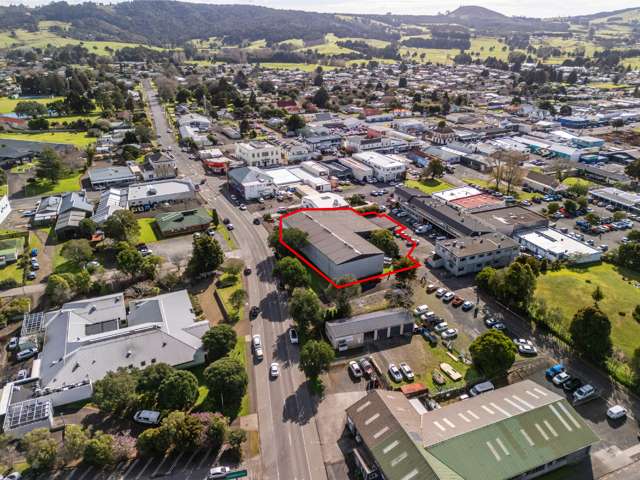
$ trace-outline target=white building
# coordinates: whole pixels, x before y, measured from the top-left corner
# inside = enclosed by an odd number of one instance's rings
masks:
[[[8,197],[9,196],[5,195],[0,198],[0,225],[7,218],[11,211],[11,208]]]
[[[302,199],[301,206],[304,208],[336,208],[348,206],[348,202],[340,195],[330,192],[306,195]]]
[[[598,262],[601,258],[602,252],[584,243],[567,236],[553,229],[547,228],[517,235],[517,241],[523,246],[535,254],[539,255],[552,261],[566,259],[578,264]]]
[[[374,152],[361,152],[353,155],[353,158],[358,161],[369,167],[373,170],[373,174],[376,179],[383,182],[387,182],[397,180],[403,178],[405,174],[406,168],[405,164],[380,153]]]
[[[178,119],[178,123],[179,127],[186,126],[199,130],[198,131],[204,132],[208,131],[211,125],[211,121],[207,117],[197,114],[190,113],[179,117]]]
[[[190,179],[171,179],[139,184],[131,185],[128,190],[128,208],[137,207],[141,207],[165,202],[174,203],[180,203],[191,200],[195,198],[195,189],[193,184]]]
[[[283,145],[282,152],[286,163],[290,164],[307,161],[314,157],[310,147],[306,145],[299,142],[291,142]]]
[[[237,159],[244,162],[247,166],[260,167],[267,167],[279,165],[281,163],[282,155],[279,147],[263,142],[256,142],[242,143],[237,143],[235,147],[235,155]]]
[[[374,172],[372,168],[360,162],[348,157],[341,157],[343,158],[338,158],[338,162],[349,169],[353,178],[359,181],[366,181],[373,180],[374,176]]]

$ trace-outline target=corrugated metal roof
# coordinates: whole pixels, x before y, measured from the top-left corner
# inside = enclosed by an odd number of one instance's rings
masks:
[[[334,338],[339,338],[365,332],[407,323],[413,323],[413,318],[410,312],[400,308],[383,310],[347,318],[340,319],[326,322],[325,327],[328,334]]]

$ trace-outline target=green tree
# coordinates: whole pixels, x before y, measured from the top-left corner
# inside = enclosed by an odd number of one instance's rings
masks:
[[[469,351],[474,365],[488,377],[492,377],[503,374],[512,366],[515,360],[517,350],[514,343],[503,332],[493,329],[491,329],[482,334],[473,341],[469,347]]]
[[[118,269],[124,273],[134,276],[139,275],[142,269],[144,261],[143,255],[136,249],[130,246],[126,246],[117,253],[116,258]]]
[[[577,197],[585,197],[588,193],[589,185],[587,182],[577,181],[568,187],[567,192]]]
[[[75,240],[71,240],[64,244],[61,252],[62,256],[69,260],[74,264],[81,267],[93,257],[93,251],[87,239],[77,239]]]
[[[245,301],[247,297],[247,292],[243,289],[238,289],[233,292],[229,298],[229,301],[231,305],[235,310],[239,310],[242,305]]]
[[[171,444],[171,440],[166,431],[159,428],[150,428],[143,431],[138,437],[136,443],[136,447],[141,456],[145,457],[162,456],[167,451]]]
[[[361,292],[361,284],[355,284],[338,288],[331,285],[327,288],[326,293],[327,297],[334,302],[337,312],[336,312],[339,317],[351,317],[352,309],[350,302],[351,299],[357,297]],[[339,279],[336,283],[339,287],[340,286],[354,282],[356,280],[353,276],[349,275]]]
[[[625,172],[629,177],[633,178],[636,183],[640,181],[640,159],[636,160],[635,160],[629,164],[625,167]]]
[[[317,106],[322,109],[326,108],[330,98],[328,93],[326,89],[321,86],[316,92],[312,98],[312,102]]]
[[[245,431],[241,429],[236,428],[229,431],[228,436],[228,441],[230,449],[230,453],[237,463],[242,459],[242,445],[246,440],[247,436]]]
[[[536,286],[536,277],[530,265],[514,262],[507,269],[502,282],[501,291],[501,297],[511,305],[525,311],[531,303]]]
[[[246,390],[248,382],[247,374],[243,365],[240,361],[234,358],[224,357],[210,364],[204,371],[204,380],[210,391],[215,392],[214,399],[217,395],[222,397],[221,402],[226,406],[236,404],[240,402]]]
[[[585,215],[585,220],[591,225],[596,226],[594,225],[599,225],[601,220],[599,216],[595,214],[590,212]]]
[[[289,131],[293,131],[295,132],[304,128],[305,126],[305,121],[299,114],[295,114],[288,117],[286,121],[286,126]]]
[[[308,233],[296,228],[286,228],[282,230],[282,241],[294,250],[299,252],[304,247],[308,244]],[[281,244],[279,238],[279,229],[275,228],[271,233],[268,240],[269,246],[275,250],[276,254],[280,257],[292,255],[292,253]]]
[[[640,304],[635,307],[632,315],[635,321],[639,323],[640,323]]]
[[[207,411],[207,421],[205,421],[201,418],[199,419],[203,422],[204,428],[204,433],[207,441],[216,452],[224,443],[227,438],[228,430],[228,419],[220,414],[213,414]]]
[[[91,439],[86,444],[84,452],[84,460],[87,464],[99,467],[103,467],[115,464],[116,458],[114,447],[114,440],[112,436],[101,431],[97,431]]]
[[[65,276],[58,274],[51,274],[48,278],[45,293],[55,304],[60,304],[70,299],[73,293],[71,286]]]
[[[396,277],[398,281],[403,282],[407,282],[416,278],[417,274],[417,268],[408,268],[413,266],[413,261],[406,256],[398,259],[393,262],[393,269],[396,270],[408,269],[403,271],[396,273]]]
[[[25,453],[25,457],[31,468],[37,472],[42,472],[52,470],[58,459],[58,444],[47,428],[37,428],[25,434],[21,441],[21,446]]]
[[[310,340],[305,343],[300,351],[300,368],[310,380],[317,380],[321,373],[328,371],[330,365],[335,357],[335,353],[331,345],[324,341]]]
[[[198,396],[198,380],[192,373],[186,370],[175,370],[173,373],[162,381],[159,387],[157,397],[159,407],[164,410],[184,410],[190,408],[194,403]]]
[[[90,239],[95,233],[97,229],[97,224],[90,218],[84,218],[79,222],[78,232],[81,237],[86,239]]]
[[[174,448],[180,451],[192,451],[200,447],[203,435],[203,424],[199,421],[197,417],[187,413],[179,411],[174,411],[164,418],[160,427],[161,433],[169,438]]]
[[[634,377],[634,382],[636,386],[640,386],[640,346],[634,350],[633,356],[630,361],[630,366],[632,373]]]
[[[207,235],[202,235],[198,237],[194,237],[192,255],[188,263],[187,269],[187,273],[191,278],[195,278],[204,273],[209,273],[218,269],[224,260],[224,253],[217,240]]]
[[[547,211],[549,215],[552,215],[559,211],[560,206],[557,202],[551,202],[548,204]]]
[[[89,438],[82,426],[75,424],[70,424],[65,426],[62,446],[60,452],[61,459],[65,464],[82,458],[85,448]]]
[[[595,290],[592,293],[592,299],[594,300],[595,306],[598,306],[599,302],[604,298],[604,294],[600,286],[596,286]]]
[[[493,293],[493,284],[494,286],[497,271],[492,267],[485,267],[475,276],[476,285],[482,290]]]
[[[161,383],[175,371],[174,367],[162,362],[158,363],[155,363],[140,371],[137,379],[136,390],[139,393],[147,395],[151,395],[154,401]]]
[[[427,166],[424,167],[421,173],[421,177],[424,179],[440,177],[445,174],[445,167],[443,161],[437,158],[434,158],[429,162]]]
[[[293,292],[289,304],[289,310],[292,318],[301,334],[308,332],[309,328],[318,328],[322,325],[323,315],[322,307],[319,299],[315,292],[308,288],[296,288]]]
[[[566,199],[563,204],[564,209],[572,216],[575,216],[576,212],[578,209],[578,204],[574,201],[570,199]]]
[[[28,128],[31,130],[48,130],[49,128],[49,121],[45,118],[40,118],[42,117],[38,118],[34,118],[29,120],[28,123]]]
[[[307,269],[302,264],[298,258],[292,257],[284,257],[277,261],[272,273],[278,277],[290,292],[299,287],[307,287],[310,283],[310,275]]]
[[[210,362],[218,360],[226,355],[235,348],[237,341],[237,335],[235,331],[231,326],[224,324],[220,324],[212,327],[203,335],[202,340],[203,345],[207,353],[207,357]]]
[[[110,371],[101,379],[96,381],[94,385],[94,392],[93,401],[104,413],[121,414],[127,411],[134,403],[136,399],[136,394],[137,380],[139,376],[138,370],[131,371],[121,367],[114,372]]]
[[[574,316],[569,329],[574,348],[586,357],[597,363],[601,363],[612,353],[612,344],[610,336],[611,332],[611,324],[608,317],[596,306],[589,306],[578,310]]]
[[[46,106],[38,102],[34,101],[21,101],[16,104],[14,109],[14,113],[19,116],[25,116],[34,117],[47,115],[48,111]]]
[[[370,237],[368,241],[384,252],[385,256],[389,257],[394,258],[398,257],[400,252],[399,247],[393,235],[389,230],[385,229],[380,229],[372,232]]]
[[[51,182],[57,182],[62,177],[63,171],[63,167],[62,162],[58,154],[52,149],[47,147],[42,151],[38,157],[38,161],[36,171],[36,176],[41,179],[45,179]]]
[[[132,244],[136,242],[140,233],[140,227],[134,214],[129,210],[119,210],[114,213],[105,221],[103,230],[104,230],[106,236],[116,241],[124,241]]]

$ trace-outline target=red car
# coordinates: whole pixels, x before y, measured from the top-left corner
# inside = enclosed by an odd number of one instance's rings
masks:
[[[457,307],[463,304],[464,303],[464,299],[456,295],[452,301],[452,306]]]

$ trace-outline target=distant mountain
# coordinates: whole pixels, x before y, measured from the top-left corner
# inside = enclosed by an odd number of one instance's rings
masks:
[[[462,6],[446,15],[449,18],[461,19],[466,21],[483,20],[493,20],[506,21],[510,20],[507,16],[484,7],[478,6]]]

